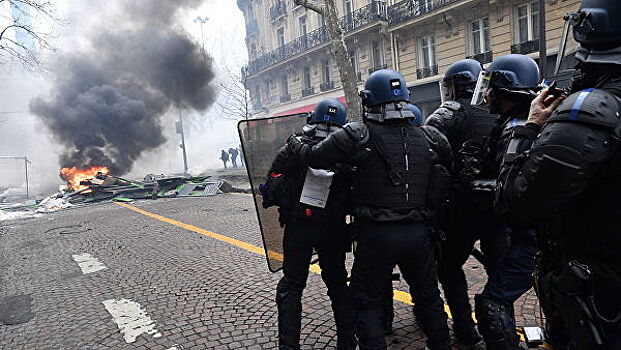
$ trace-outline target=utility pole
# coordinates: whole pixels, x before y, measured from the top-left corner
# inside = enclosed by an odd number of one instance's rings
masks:
[[[181,136],[181,142],[180,147],[182,148],[184,167],[184,173],[186,174],[188,173],[188,169],[187,158],[185,141],[184,134],[183,121],[182,116],[181,109],[179,106],[178,109],[179,117],[177,131]]]
[[[547,50],[546,27],[546,4],[545,0],[538,0],[539,12],[539,61],[540,77],[542,81],[546,78],[547,74]],[[563,53],[559,53],[559,55]]]
[[[25,171],[26,189],[26,197],[29,198],[29,187],[28,168],[28,164],[31,163],[25,155],[24,159],[25,163]]]

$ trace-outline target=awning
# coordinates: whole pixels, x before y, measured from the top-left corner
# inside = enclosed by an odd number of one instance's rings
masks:
[[[305,106],[296,108],[278,113],[273,116],[275,117],[297,114],[306,113],[310,113],[314,108],[315,104],[310,104]],[[347,104],[344,96],[338,98],[339,100],[347,106]]]

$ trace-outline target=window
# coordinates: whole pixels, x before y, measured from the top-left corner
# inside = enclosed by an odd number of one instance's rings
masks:
[[[309,66],[305,66],[303,70],[303,86],[305,90],[309,90],[311,87],[311,70]]]
[[[357,58],[355,50],[350,50],[349,53],[350,60],[355,72],[357,73],[358,71]]]
[[[305,15],[306,16],[299,17],[299,32],[300,36],[306,36],[307,34],[307,16]]]
[[[425,13],[431,11],[433,8],[433,1],[431,0],[421,0],[419,3],[421,13]]]
[[[533,1],[522,5],[515,6],[515,15],[516,19],[515,23],[516,27],[515,29],[516,33],[516,43],[522,43],[538,39],[539,35],[539,7],[537,1]]]
[[[266,89],[265,93],[267,102],[271,101],[272,100],[272,96],[271,92],[272,88],[272,81],[270,80],[269,79],[266,83]]]
[[[277,36],[276,34],[277,39],[277,43],[278,47],[283,47],[285,44],[285,39],[284,28],[280,27],[282,28],[277,29]]]
[[[283,75],[281,79],[281,85],[282,95],[285,96],[289,94],[289,88],[288,79],[287,75]]]
[[[346,16],[351,18],[353,13],[353,7],[352,0],[344,0],[344,8],[345,14]]]
[[[419,67],[423,68],[435,66],[436,65],[435,56],[435,40],[433,35],[431,35],[420,38],[419,43]]]
[[[471,54],[474,55],[487,52],[491,50],[489,35],[489,17],[484,17],[484,18],[476,20],[470,23],[470,42]]]
[[[255,101],[255,108],[260,108],[262,105],[261,100],[260,89],[258,85],[256,86],[255,87],[255,91],[254,95]]]
[[[373,68],[377,68],[382,66],[383,64],[383,58],[384,58],[382,54],[381,44],[379,42],[373,41],[372,44],[372,58]]]
[[[325,85],[326,84],[331,82],[330,67],[330,63],[329,59],[325,60],[324,60],[322,64],[322,81]]]

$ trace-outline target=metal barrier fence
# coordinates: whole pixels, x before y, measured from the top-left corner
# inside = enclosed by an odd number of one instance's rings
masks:
[[[23,198],[28,198],[30,193],[28,174],[28,167],[31,162],[26,156],[0,156],[0,202],[7,201],[8,199]]]

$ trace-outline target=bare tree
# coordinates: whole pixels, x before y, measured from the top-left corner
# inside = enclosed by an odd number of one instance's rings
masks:
[[[238,73],[232,69],[225,66],[224,69],[227,80],[219,83],[221,89],[217,103],[222,110],[221,117],[225,119],[236,120],[249,119],[251,108],[249,94],[246,86],[245,75],[240,72]]]
[[[293,0],[296,5],[300,5],[318,13],[324,17],[326,25],[331,42],[331,51],[338,67],[345,96],[348,107],[348,119],[354,121],[361,121],[361,113],[357,88],[356,75],[350,60],[344,38],[344,32],[340,24],[338,15],[336,5],[334,0]]]
[[[52,1],[44,0],[0,0],[0,5],[8,5],[11,11],[12,16],[3,15],[1,19],[9,19],[8,24],[0,27],[0,65],[12,60],[16,61],[26,69],[31,71],[36,70],[41,68],[41,61],[34,48],[19,39],[17,35],[11,35],[14,33],[22,33],[24,38],[27,38],[38,45],[39,49],[55,49],[51,43],[53,35],[37,29],[30,22],[30,17],[36,17],[54,22],[59,22],[54,13],[54,9]]]

